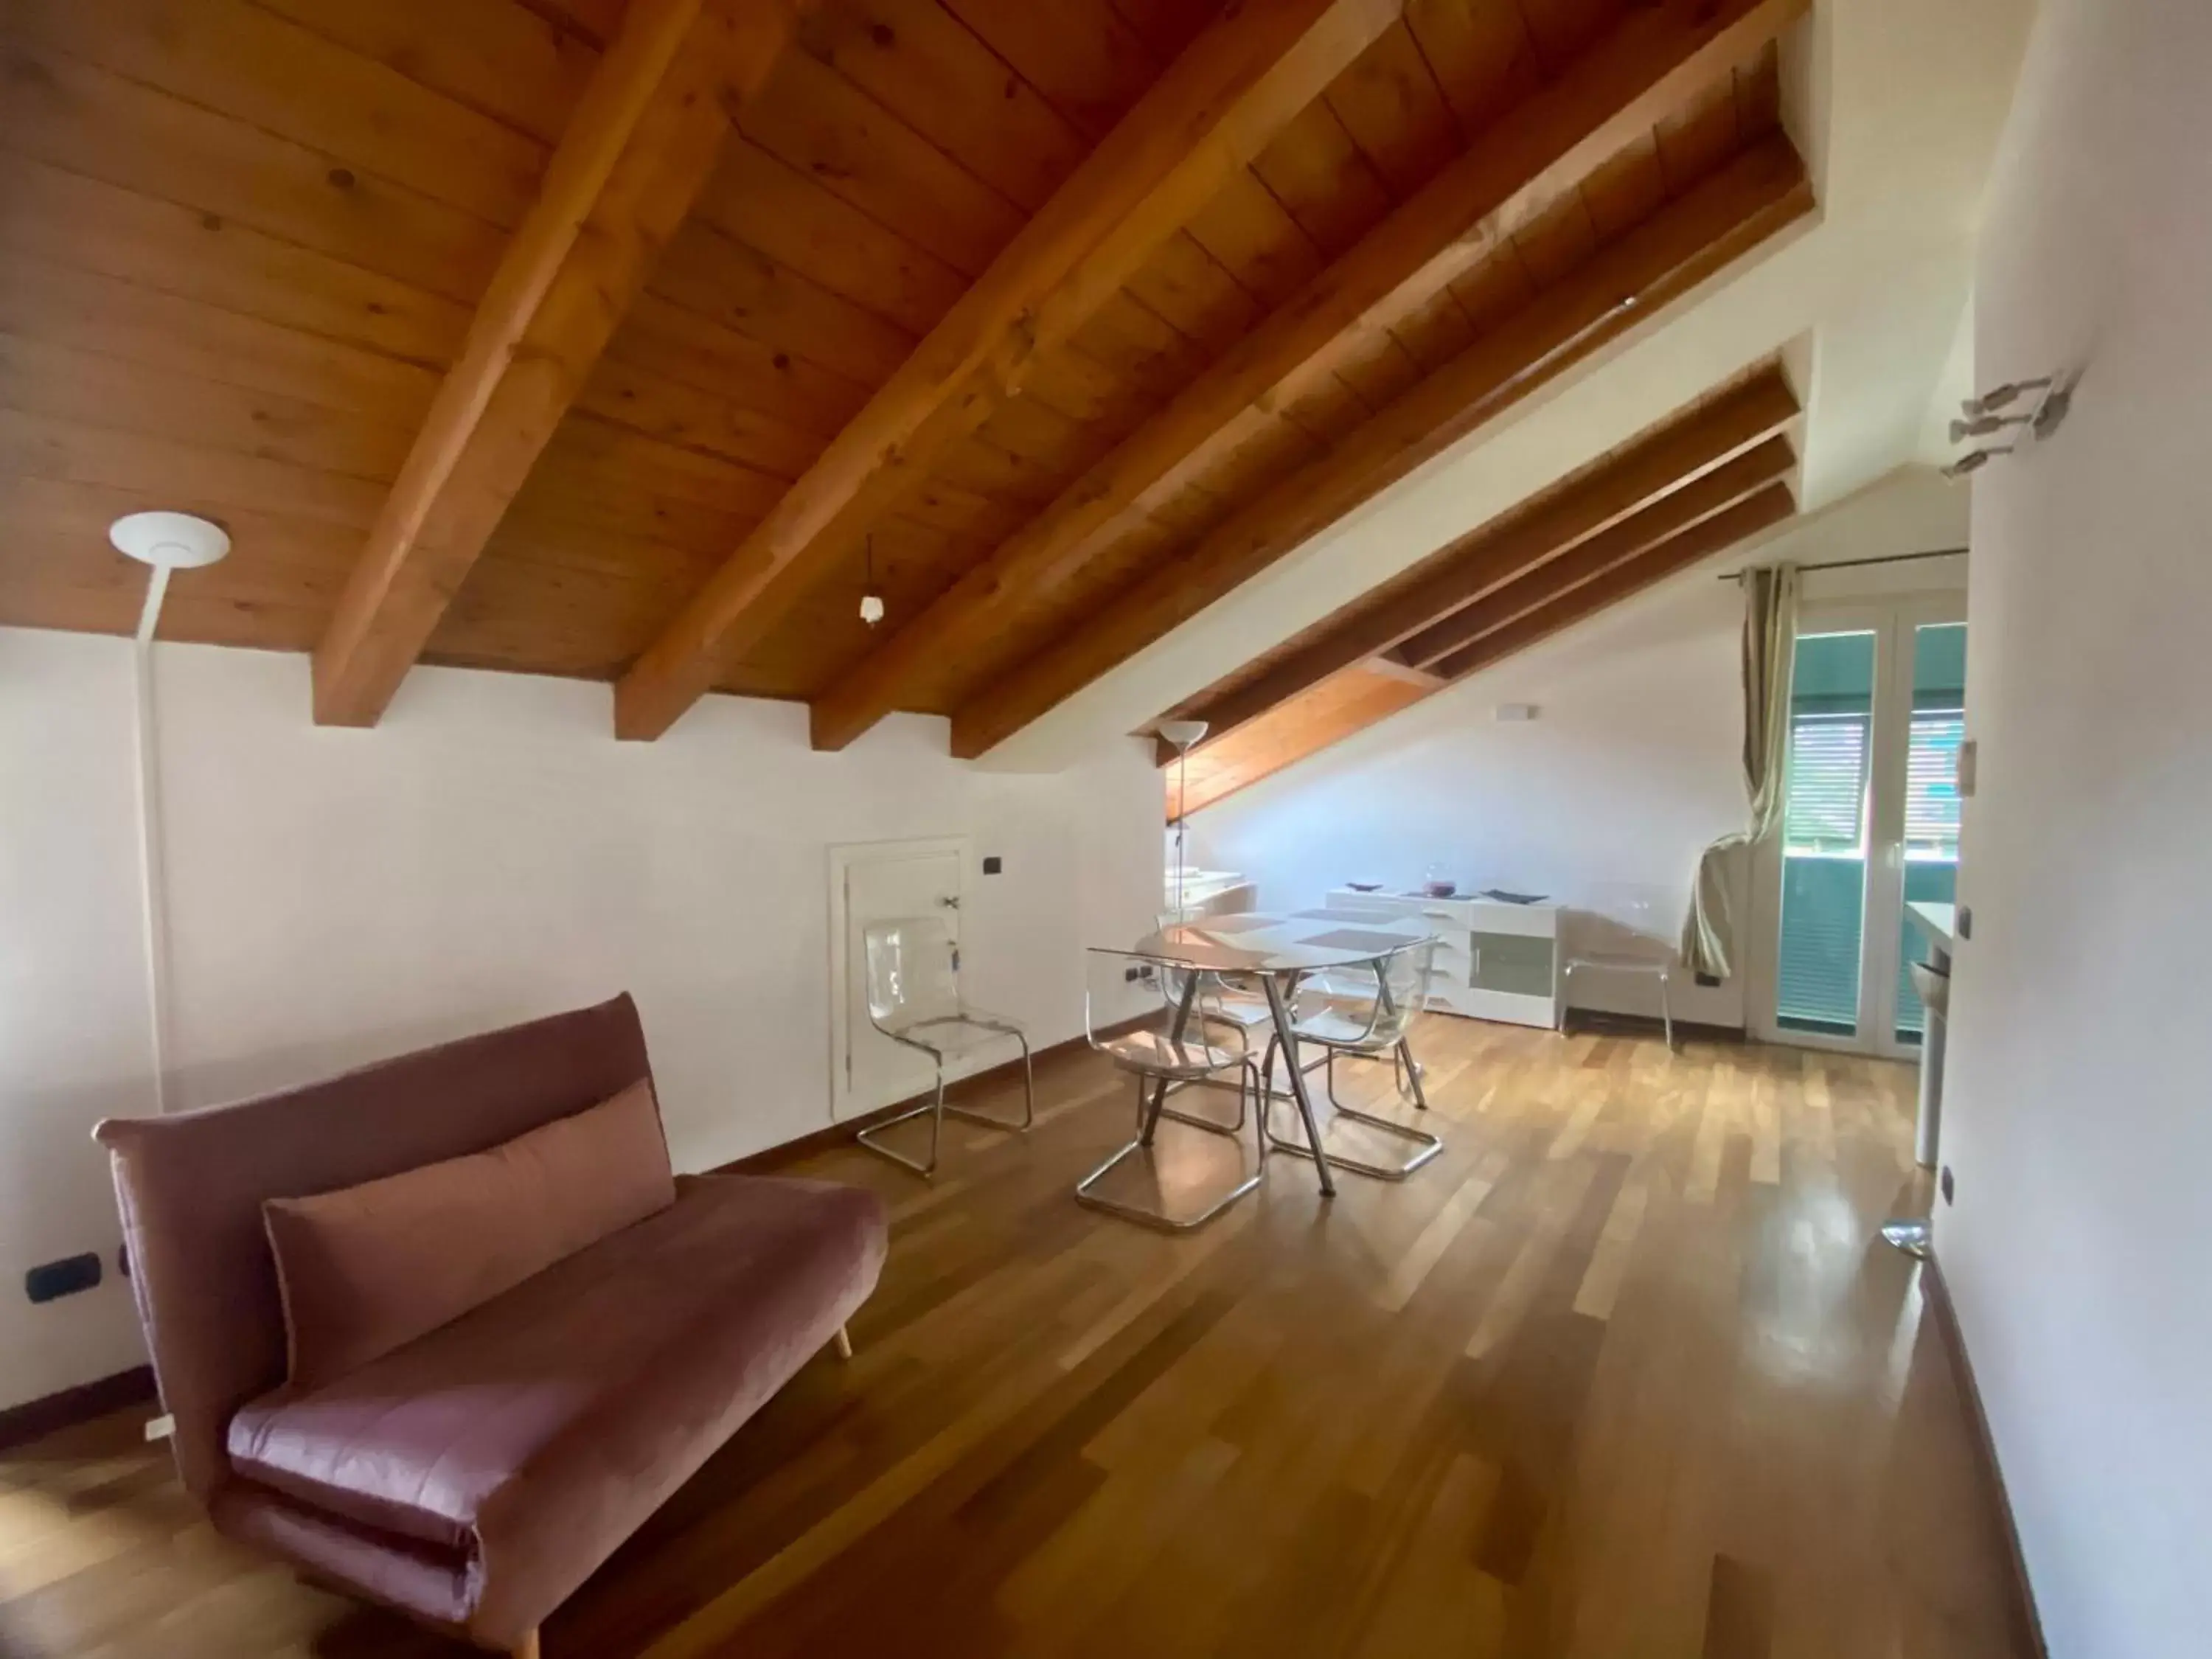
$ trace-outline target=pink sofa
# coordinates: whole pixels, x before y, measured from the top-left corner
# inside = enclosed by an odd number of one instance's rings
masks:
[[[875,1286],[886,1238],[880,1203],[861,1190],[805,1181],[726,1175],[678,1178],[674,1204],[582,1249],[435,1330],[318,1388],[288,1387],[286,1324],[261,1207],[264,1200],[332,1191],[490,1147],[606,1100],[650,1072],[635,1006],[626,995],[603,1005],[466,1039],[258,1101],[158,1119],[106,1121],[96,1133],[111,1153],[139,1305],[185,1484],[224,1534],[270,1548],[323,1578],[492,1649],[535,1655],[538,1624],[812,1355],[833,1340]]]

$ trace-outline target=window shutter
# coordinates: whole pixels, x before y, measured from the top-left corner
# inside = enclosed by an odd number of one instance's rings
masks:
[[[1960,804],[1956,787],[1957,757],[1964,731],[1963,715],[1957,713],[1914,714],[1909,733],[1905,836],[1908,849],[1936,851],[1954,858],[1960,828]]]
[[[1797,714],[1792,720],[1784,822],[1785,845],[1792,849],[1842,852],[1859,848],[1863,839],[1869,722],[1865,714]]]

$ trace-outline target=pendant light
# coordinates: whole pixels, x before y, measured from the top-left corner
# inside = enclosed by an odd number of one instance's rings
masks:
[[[864,539],[864,591],[859,605],[859,614],[864,623],[872,628],[881,622],[885,613],[884,601],[877,592],[872,567],[872,533]]]

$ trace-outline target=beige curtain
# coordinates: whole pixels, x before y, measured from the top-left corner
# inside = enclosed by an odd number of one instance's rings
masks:
[[[1741,641],[1744,707],[1743,769],[1749,807],[1748,830],[1723,837],[1709,846],[1699,862],[1680,952],[1691,972],[1726,979],[1738,965],[1739,926],[1734,909],[1736,896],[1748,890],[1743,870],[1753,844],[1778,826],[1784,804],[1784,775],[1789,727],[1789,704],[1799,575],[1794,565],[1747,569],[1741,577],[1746,605]]]

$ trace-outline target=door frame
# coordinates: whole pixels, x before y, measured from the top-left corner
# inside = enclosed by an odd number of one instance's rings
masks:
[[[827,884],[830,945],[830,1115],[834,1123],[893,1104],[895,1101],[856,1099],[847,1064],[851,1021],[847,994],[849,953],[847,940],[849,910],[848,887],[849,874],[855,866],[877,862],[956,856],[959,868],[960,931],[964,939],[972,842],[966,834],[836,844],[828,847]],[[948,1080],[973,1068],[946,1068]]]
[[[1780,825],[1753,847],[1747,1025],[1753,1038],[1762,1042],[1896,1059],[1916,1059],[1920,1047],[1897,1039],[1894,1014],[1899,973],[1900,938],[1890,932],[1890,916],[1903,929],[1904,831],[1915,641],[1918,627],[1967,622],[1966,591],[1948,587],[1875,597],[1801,601],[1796,619],[1797,635],[1871,631],[1875,637],[1874,703],[1869,736],[1868,824],[1856,1035],[1845,1036],[1783,1027],[1777,1018],[1784,834]]]

